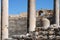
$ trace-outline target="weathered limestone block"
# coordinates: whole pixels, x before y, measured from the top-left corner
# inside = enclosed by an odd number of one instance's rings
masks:
[[[4,40],[16,40],[18,39],[7,38],[7,39]]]
[[[50,21],[46,18],[42,18],[42,24],[45,29],[47,29],[50,25]]]

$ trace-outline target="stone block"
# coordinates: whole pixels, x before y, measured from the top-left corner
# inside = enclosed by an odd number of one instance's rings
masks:
[[[16,40],[18,39],[8,38],[6,39],[4,40]]]

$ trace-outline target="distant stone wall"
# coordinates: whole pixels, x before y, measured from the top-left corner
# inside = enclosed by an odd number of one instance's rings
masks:
[[[9,19],[9,35],[11,38],[11,35],[15,35],[26,34],[27,30],[27,18],[25,17],[23,18],[17,18]]]
[[[26,34],[27,32],[27,17],[21,17],[23,18],[17,17],[9,17],[9,35],[11,38],[11,35],[15,35]],[[37,18],[36,25],[38,27],[42,26],[41,25],[40,18]]]

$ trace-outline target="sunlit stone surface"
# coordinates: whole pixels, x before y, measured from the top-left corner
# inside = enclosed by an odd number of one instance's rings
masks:
[[[1,17],[2,17],[1,23],[2,22],[1,26],[2,28],[2,40],[5,40],[3,39],[8,38],[8,0],[2,0],[2,10],[1,15],[2,13]]]

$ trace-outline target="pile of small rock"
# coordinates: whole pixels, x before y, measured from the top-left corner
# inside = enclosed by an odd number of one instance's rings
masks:
[[[28,33],[24,35],[25,34],[21,35],[12,35],[12,39],[8,39],[11,40],[60,40],[60,27],[57,27],[56,24],[51,25],[49,28],[45,29],[44,27],[37,27],[35,31],[30,33]],[[8,40],[7,38],[6,40]]]
[[[45,29],[43,28],[45,27],[38,27],[36,30],[38,33],[37,39],[46,40],[60,40],[60,28],[58,27],[54,24],[55,25],[51,25],[49,28]]]

